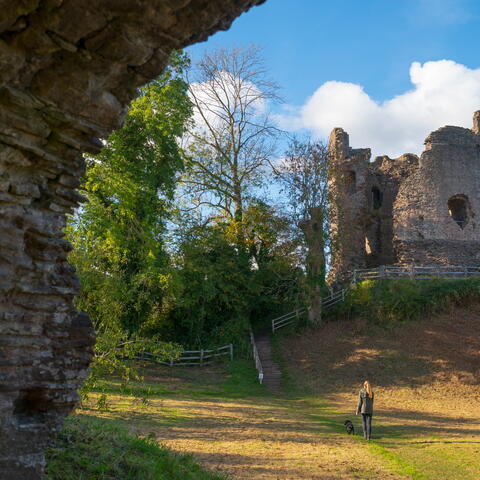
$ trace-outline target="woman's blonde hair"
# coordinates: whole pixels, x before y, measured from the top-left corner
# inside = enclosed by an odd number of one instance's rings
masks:
[[[369,397],[372,398],[373,394],[372,388],[369,381],[367,380],[366,379],[363,385],[364,389],[366,390]]]

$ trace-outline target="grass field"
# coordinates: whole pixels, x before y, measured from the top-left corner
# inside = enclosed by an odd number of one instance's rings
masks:
[[[363,379],[369,378],[374,386],[376,397],[375,404],[373,454],[398,463],[398,471],[407,473],[413,478],[432,480],[480,480],[480,307],[474,304],[465,309],[457,308],[429,319],[404,324],[388,329],[372,325],[361,319],[326,324],[323,328],[299,335],[284,336],[278,343],[287,377],[296,379],[289,387],[322,399],[335,411],[344,416],[354,408],[356,394]]]
[[[432,319],[414,322],[387,329],[359,320],[330,323],[321,328],[276,337],[275,350],[284,371],[284,396],[273,396],[257,383],[253,362],[238,360],[233,363],[201,368],[176,368],[147,366],[144,371],[145,380],[126,389],[113,379],[105,383],[102,389],[108,392],[108,409],[101,412],[94,407],[100,393],[93,393],[88,403],[78,413],[116,427],[124,427],[139,438],[151,442],[156,441],[168,448],[145,446],[153,459],[167,454],[171,449],[180,454],[193,454],[193,458],[175,457],[166,463],[189,472],[177,478],[211,480],[219,478],[280,480],[312,479],[371,479],[480,480],[480,307],[471,307],[467,310],[456,309]],[[375,388],[376,398],[373,441],[367,444],[359,435],[347,436],[342,424],[346,418],[353,419],[358,432],[361,421],[353,415],[358,388],[365,377],[370,378]],[[150,466],[151,476],[102,476],[102,471],[88,480],[124,479],[171,479],[175,477]],[[198,470],[195,460],[209,471]]]
[[[118,422],[128,427],[133,433],[154,438],[175,451],[183,453],[192,453],[203,466],[233,479],[399,479],[408,477],[397,473],[398,469],[394,462],[374,453],[371,447],[356,437],[347,436],[344,432],[341,419],[328,405],[309,398],[281,398],[270,395],[256,381],[256,375],[249,362],[237,361],[231,365],[203,368],[201,376],[198,369],[180,368],[150,368],[145,371],[147,385],[139,385],[123,393],[119,385],[108,383],[110,408],[104,412],[87,408],[82,413]],[[90,402],[96,401],[93,394]]]

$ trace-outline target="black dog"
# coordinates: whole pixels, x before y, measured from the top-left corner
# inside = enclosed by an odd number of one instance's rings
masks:
[[[354,429],[354,425],[353,424],[350,420],[346,420],[344,423],[344,425],[348,434],[353,434],[355,433]]]

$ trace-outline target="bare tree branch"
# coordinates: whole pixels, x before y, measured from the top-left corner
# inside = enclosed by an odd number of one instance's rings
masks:
[[[263,168],[273,157],[275,149],[275,139],[281,131],[271,122],[268,112],[269,103],[279,101],[278,86],[267,78],[264,62],[259,48],[255,46],[230,50],[219,49],[210,54],[205,54],[198,64],[194,81],[190,81],[190,94],[193,103],[197,122],[190,127],[188,152],[190,157],[187,167],[187,172],[183,180],[186,189],[190,189],[192,194],[198,196],[198,204],[223,211],[228,207],[230,217],[241,222],[246,201],[258,185],[262,183]],[[218,201],[213,202],[209,199],[213,195]]]

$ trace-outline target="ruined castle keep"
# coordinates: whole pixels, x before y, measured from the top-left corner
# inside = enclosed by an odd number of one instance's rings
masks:
[[[70,246],[63,236],[67,217],[84,199],[77,191],[85,167],[82,152],[98,152],[102,145],[100,140],[120,125],[127,106],[139,87],[159,75],[167,62],[171,51],[205,39],[218,30],[227,29],[236,16],[265,0],[0,0],[0,229],[0,480],[36,480],[41,478],[44,462],[44,450],[51,442],[78,398],[76,391],[88,373],[94,339],[93,329],[88,316],[75,310],[73,300],[80,288],[74,270],[66,261]]]
[[[383,155],[370,162],[371,149],[354,149],[350,147],[348,134],[341,128],[335,128],[330,135],[329,151],[330,155],[330,176],[329,181],[332,248],[331,275],[332,280],[344,280],[354,268],[364,268],[396,264],[439,265],[480,265],[480,225],[477,220],[480,210],[480,110],[474,114],[473,129],[450,126],[443,127],[429,134],[425,141],[425,150],[420,157],[412,154],[405,154],[395,159]]]

